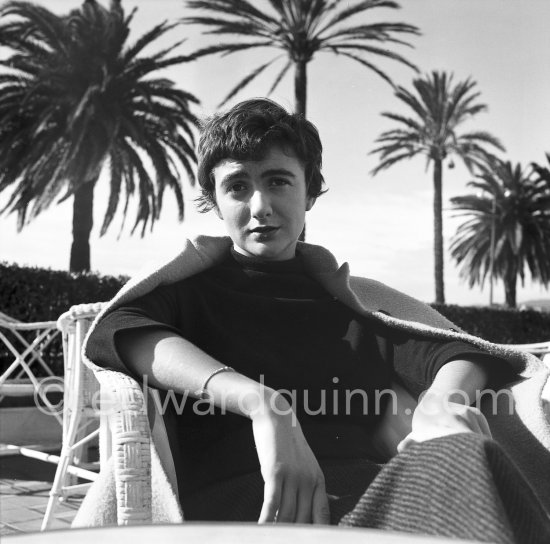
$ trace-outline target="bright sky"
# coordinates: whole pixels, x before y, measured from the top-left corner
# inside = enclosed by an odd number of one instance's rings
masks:
[[[349,260],[352,273],[373,277],[428,302],[434,299],[432,240],[432,180],[422,158],[406,162],[374,178],[368,173],[376,164],[376,157],[369,154],[379,133],[393,126],[379,115],[383,110],[407,113],[385,82],[355,62],[321,53],[309,64],[308,116],[318,127],[324,143],[324,174],[330,191],[321,197],[307,218],[308,241],[329,247],[341,261]],[[457,81],[470,77],[477,81],[482,101],[489,105],[488,113],[481,114],[465,129],[489,130],[507,146],[507,159],[527,165],[531,160],[543,164],[550,147],[548,132],[550,117],[550,35],[547,26],[550,19],[550,2],[543,0],[401,0],[402,10],[373,10],[375,18],[416,24],[424,35],[412,39],[415,49],[399,49],[424,72],[436,69],[452,71]],[[106,274],[134,274],[146,261],[172,255],[182,244],[182,239],[192,232],[223,233],[221,222],[213,215],[198,215],[192,208],[193,191],[187,190],[188,202],[184,224],[177,223],[176,212],[167,193],[162,217],[152,234],[130,236],[128,227],[117,241],[119,221],[115,220],[108,234],[99,239],[98,231],[106,205],[107,187],[100,181],[95,198],[95,226],[92,235],[92,269]],[[71,202],[53,207],[17,234],[15,216],[0,216],[0,260],[67,270],[71,238]],[[267,50],[238,54],[223,59],[212,57],[167,71],[166,75],[201,99],[200,114],[210,114],[225,95],[248,71],[273,57],[277,53]],[[139,6],[133,25],[134,38],[161,20],[173,20],[186,14],[183,0],[122,0],[126,10]],[[447,303],[483,304],[488,302],[488,288],[470,290],[460,278],[453,262],[446,256],[445,282]],[[444,170],[444,207],[448,207],[448,198],[467,192],[466,183],[472,178],[458,162],[455,170]],[[183,54],[206,42],[197,28],[184,27],[169,34],[169,43],[180,39],[185,31],[189,39],[180,49]],[[397,83],[410,88],[414,72],[391,61],[376,60]],[[244,91],[233,102],[267,93],[277,71],[276,67]],[[288,75],[272,98],[293,109],[292,75]],[[519,290],[517,299],[548,298],[548,291],[527,281],[525,288]],[[79,0],[45,0],[38,2],[59,13],[80,5]],[[459,222],[446,210],[444,235],[447,245]],[[503,300],[503,287],[499,282],[494,289],[497,303]],[[0,195],[0,206],[7,196]],[[132,214],[126,224],[132,225]]]

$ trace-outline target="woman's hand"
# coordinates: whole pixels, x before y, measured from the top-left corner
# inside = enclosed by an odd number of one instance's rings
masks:
[[[412,424],[412,431],[397,446],[398,453],[414,444],[436,438],[453,434],[469,432],[491,437],[491,433],[486,419],[479,409],[457,402],[450,401],[448,396],[428,392],[420,402],[413,415]]]
[[[258,523],[276,522],[328,524],[330,519],[328,501],[325,489],[324,477],[320,467],[302,432],[301,428],[288,402],[279,393],[273,393],[267,401],[252,417],[253,432],[264,483],[264,501]]]

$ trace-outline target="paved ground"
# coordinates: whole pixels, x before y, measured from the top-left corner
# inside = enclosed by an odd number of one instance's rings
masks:
[[[55,472],[56,465],[18,455],[1,455],[0,460],[0,536],[36,531],[39,531],[48,500],[50,490]],[[74,497],[57,506],[51,528],[56,529],[69,528],[82,499]]]

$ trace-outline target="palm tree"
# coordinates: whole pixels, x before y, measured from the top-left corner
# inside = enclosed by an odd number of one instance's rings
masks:
[[[207,15],[184,17],[183,22],[203,25],[209,28],[208,33],[217,36],[235,36],[234,41],[216,44],[199,50],[194,54],[198,57],[218,53],[225,55],[246,50],[260,48],[279,49],[282,53],[254,69],[231,90],[220,105],[224,104],[269,67],[282,58],[286,58],[268,94],[272,93],[290,69],[294,66],[295,82],[295,112],[306,116],[307,66],[317,52],[330,52],[353,60],[374,72],[393,85],[389,76],[369,60],[368,56],[386,57],[416,69],[414,65],[402,56],[388,48],[387,44],[410,45],[396,37],[400,34],[419,34],[418,28],[409,24],[384,22],[367,24],[363,22],[345,27],[340,25],[358,14],[364,15],[376,8],[399,9],[399,3],[388,0],[364,0],[354,3],[346,1],[346,7],[337,9],[341,3],[336,0],[270,0],[263,5],[272,7],[273,15],[258,7],[258,3],[245,0],[189,0],[186,5],[191,9],[204,11]]]
[[[189,57],[169,55],[178,44],[148,56],[140,55],[145,48],[175,26],[162,23],[152,28],[131,45],[126,45],[133,15],[126,16],[119,0],[112,0],[108,9],[94,0],[85,0],[81,7],[62,17],[34,3],[14,1],[6,3],[0,10],[0,45],[8,48],[9,56],[1,63],[5,68],[0,77],[0,191],[15,187],[7,204],[0,212],[17,212],[19,230],[45,209],[61,194],[61,201],[73,196],[73,238],[70,261],[70,271],[88,271],[90,267],[89,238],[93,223],[93,192],[101,173],[110,179],[110,194],[100,234],[106,232],[119,206],[121,193],[125,193],[123,224],[130,198],[137,192],[139,202],[134,229],[142,223],[142,237],[149,221],[152,225],[159,217],[165,188],[170,186],[175,196],[181,221],[184,213],[183,198],[179,172],[185,170],[193,184],[194,132],[197,121],[190,109],[190,104],[199,102],[193,95],[175,88],[170,80],[153,76],[158,70],[185,62]]]
[[[380,145],[370,153],[380,153],[380,162],[372,172],[373,176],[401,161],[422,155],[426,157],[428,167],[433,162],[433,174],[434,196],[433,206],[434,220],[434,270],[437,304],[445,304],[444,286],[443,229],[442,206],[442,168],[444,160],[454,155],[462,160],[466,167],[471,171],[477,166],[485,164],[492,156],[486,149],[487,145],[504,150],[500,141],[488,133],[477,131],[458,134],[457,129],[461,124],[475,115],[487,109],[486,105],[477,102],[480,93],[474,90],[476,83],[471,78],[453,85],[453,74],[449,75],[445,72],[434,71],[421,78],[414,79],[413,84],[418,96],[399,85],[394,95],[414,111],[414,117],[385,112],[383,116],[400,124],[400,128],[384,131],[376,141]],[[455,165],[451,161],[450,168]]]
[[[495,161],[491,168],[478,175],[469,185],[479,193],[451,198],[453,209],[460,211],[458,215],[468,218],[457,230],[451,244],[451,255],[461,267],[461,275],[468,279],[470,288],[476,284],[483,285],[487,275],[503,279],[506,304],[510,307],[516,307],[516,286],[518,276],[524,282],[526,264],[533,279],[538,280],[547,287],[550,280],[550,191],[545,181],[525,172],[519,163],[514,166],[509,162]]]

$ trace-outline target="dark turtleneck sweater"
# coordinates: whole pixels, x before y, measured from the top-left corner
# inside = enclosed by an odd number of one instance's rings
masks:
[[[98,365],[127,373],[142,381],[120,358],[116,346],[119,332],[134,329],[165,329],[181,335],[222,363],[255,380],[275,389],[286,391],[310,446],[318,459],[369,458],[371,454],[368,432],[385,406],[377,393],[390,387],[391,379],[397,379],[416,395],[428,388],[439,369],[450,360],[460,358],[491,361],[491,357],[470,345],[459,341],[440,342],[392,329],[381,323],[359,315],[330,295],[306,273],[299,255],[290,261],[267,262],[232,251],[221,264],[190,278],[164,286],[109,313],[98,324],[88,343],[88,356]],[[167,407],[165,418],[172,452],[175,459],[181,497],[212,482],[259,469],[250,421],[241,416],[207,409],[205,402],[179,396],[167,396]]]

